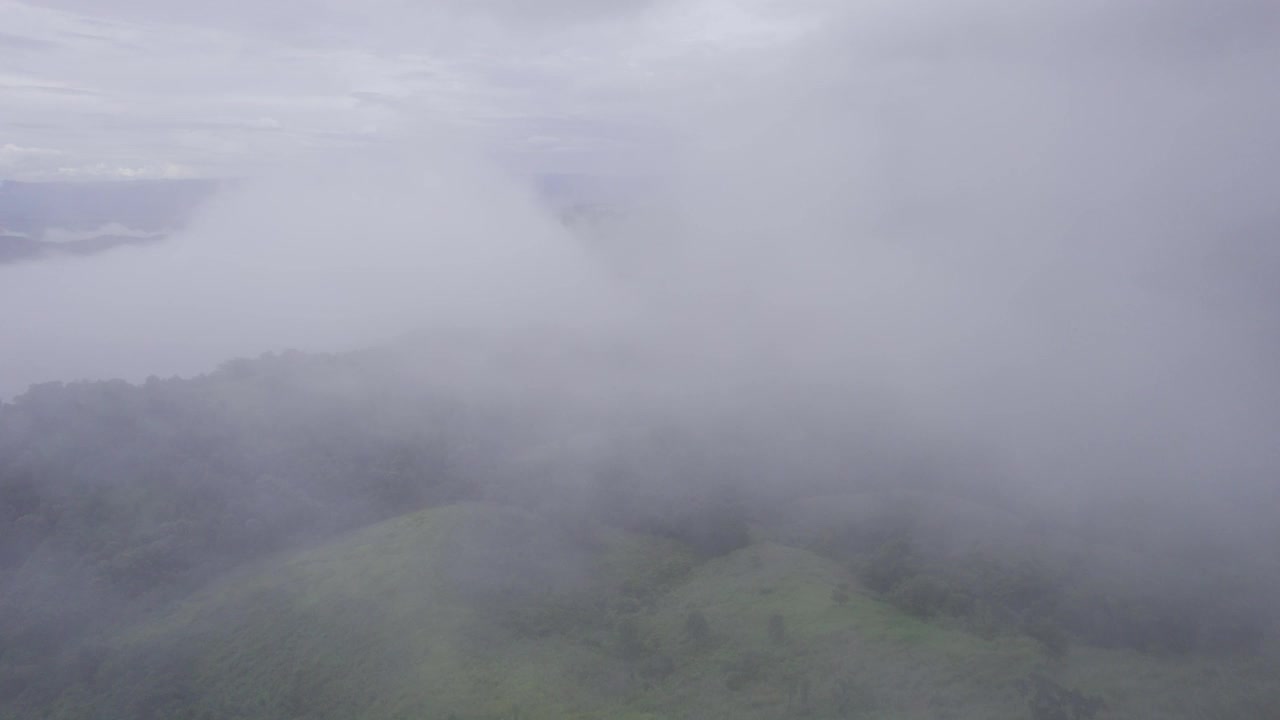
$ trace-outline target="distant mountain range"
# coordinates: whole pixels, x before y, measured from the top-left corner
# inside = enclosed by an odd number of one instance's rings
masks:
[[[227,181],[209,179],[184,179],[99,182],[24,182],[0,180],[0,264],[22,262],[55,255],[89,255],[125,245],[145,244],[159,241],[185,224],[197,207]],[[636,179],[610,178],[579,174],[542,174],[532,178],[534,189],[544,202],[567,222],[578,222],[606,207],[615,207],[641,193],[642,182]]]
[[[156,242],[182,225],[198,205],[218,187],[219,180],[144,180],[120,182],[50,182],[36,183],[0,181],[0,264],[17,262],[57,254],[87,255],[122,245]]]

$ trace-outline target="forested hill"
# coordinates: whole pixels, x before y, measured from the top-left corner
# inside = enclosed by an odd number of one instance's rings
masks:
[[[837,451],[818,433],[797,433],[784,422],[742,416],[723,428],[724,417],[665,414],[619,398],[636,391],[625,374],[597,382],[618,367],[616,349],[548,345],[498,352],[482,344],[436,344],[341,355],[284,354],[231,362],[206,377],[41,385],[0,407],[0,717],[37,717],[72,692],[91,694],[119,681],[120,628],[145,627],[197,592],[211,592],[269,558],[280,558],[382,521],[426,509],[477,501],[522,512],[587,539],[608,531],[659,543],[697,567],[764,541],[799,550],[833,576],[832,596],[866,598],[927,625],[978,638],[1024,638],[1049,660],[1086,648],[1209,662],[1256,662],[1273,650],[1274,604],[1253,557],[1198,560],[1161,547],[1110,539],[1141,535],[1104,532],[1121,518],[1099,518],[1089,536],[991,488],[940,482],[907,453],[889,449],[882,436],[848,437]]]

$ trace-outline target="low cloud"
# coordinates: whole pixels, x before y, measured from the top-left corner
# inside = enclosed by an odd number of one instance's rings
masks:
[[[94,165],[86,166],[58,167],[55,175],[60,178],[73,180],[94,179],[169,179],[195,176],[192,170],[176,164],[157,165],[136,167],[120,166],[99,163]]]
[[[0,361],[10,392],[37,379],[200,371],[227,357],[289,347],[322,350],[361,347],[425,327],[527,332],[556,327],[623,337],[666,360],[649,382],[659,396],[736,407],[875,408],[930,447],[960,448],[983,461],[948,471],[1003,477],[1068,513],[1119,497],[1203,508],[1271,533],[1255,509],[1275,500],[1280,388],[1274,377],[1280,343],[1272,278],[1280,271],[1274,189],[1280,186],[1280,90],[1273,79],[1280,55],[1260,3],[1229,3],[1210,16],[1187,3],[1054,4],[1044,7],[918,1],[862,4],[809,3],[789,12],[771,4],[702,2],[708,22],[666,3],[628,5],[616,16],[564,4],[583,23],[549,33],[574,45],[548,53],[540,22],[514,11],[492,27],[463,12],[431,36],[457,32],[446,63],[362,51],[315,49],[317,65],[347,74],[308,90],[314,100],[336,89],[350,106],[335,125],[388,121],[391,128],[353,150],[322,143],[273,149],[271,169],[220,197],[171,244],[110,253],[100,261],[7,268],[0,290],[12,352]],[[506,170],[497,145],[523,117],[636,118],[664,143],[650,191],[592,240],[574,235]],[[519,81],[484,82],[500,63],[502,40],[537,69]],[[406,39],[375,17],[369,45],[400,49]],[[262,82],[220,75],[231,95],[281,82],[287,73]],[[405,89],[405,72],[434,68],[432,93]],[[377,92],[400,99],[395,110],[350,98],[351,92]],[[276,109],[248,114],[298,124]],[[556,147],[552,133],[532,133],[539,145]]]

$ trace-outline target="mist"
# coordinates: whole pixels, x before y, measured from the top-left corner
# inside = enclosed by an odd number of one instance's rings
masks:
[[[565,6],[553,31],[513,5],[452,14],[459,24],[485,17],[489,34],[528,54],[538,34],[625,39],[632,45],[602,53],[603,74],[677,20],[736,13],[775,33],[760,40],[674,60],[652,60],[644,83],[620,73],[605,116],[637,108],[666,138],[662,168],[634,166],[654,188],[589,238],[564,225],[482,133],[430,121],[432,107],[412,109],[398,132],[370,147],[276,157],[206,205],[185,229],[164,245],[4,269],[6,347],[0,374],[10,396],[36,381],[197,373],[231,357],[292,348],[327,351],[359,348],[425,329],[602,332],[681,360],[651,379],[655,386],[733,383],[735,394],[813,390],[857,404],[863,396],[894,405],[925,430],[998,456],[1004,472],[1078,502],[1090,484],[1186,492],[1198,503],[1243,492],[1242,501],[1275,497],[1277,387],[1271,376],[1279,337],[1268,279],[1279,265],[1274,245],[1280,87],[1273,74],[1275,11],[1247,1],[1208,14],[1191,3],[1050,6],[1012,10],[988,2],[911,4],[714,5],[684,11],[659,3],[628,3],[606,11]],[[391,47],[402,40],[369,30],[369,40]]]
[[[235,177],[166,242],[0,268],[0,396],[14,397],[36,382],[203,375],[230,359],[294,349],[313,353],[405,353],[361,366],[410,397],[465,395],[468,408],[515,408],[537,419],[456,462],[502,480],[506,499],[538,494],[540,477],[561,489],[609,472],[641,488],[680,489],[691,467],[770,498],[810,485],[830,495],[867,485],[987,498],[1034,510],[1032,523],[1084,534],[1130,523],[1146,548],[1242,556],[1262,585],[1280,580],[1280,444],[1280,313],[1274,279],[1280,271],[1280,73],[1280,10],[1268,2],[1076,2],[1017,6],[996,2],[653,2],[554,3],[544,15],[507,1],[419,10],[379,3],[420,24],[443,65],[484,69],[443,96],[388,91],[377,132],[320,148],[286,139],[238,162]],[[292,30],[222,11],[164,9],[167,20],[316,48],[330,42],[386,59],[418,47],[409,21],[344,24],[342,8],[293,2],[309,19]],[[576,223],[536,189],[538,175],[564,171],[636,181],[605,213]],[[978,532],[954,499],[955,518],[934,520],[941,543]],[[298,382],[331,399],[360,393],[323,373]],[[156,11],[140,1],[122,15]]]

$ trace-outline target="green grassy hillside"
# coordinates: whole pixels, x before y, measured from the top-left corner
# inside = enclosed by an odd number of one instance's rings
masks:
[[[1106,703],[1097,718],[1263,718],[1274,705],[1274,678],[1262,660],[1168,659],[1080,647],[1051,661],[1028,639],[1013,634],[984,639],[955,627],[911,618],[863,591],[845,567],[805,550],[764,541],[715,559],[701,560],[677,543],[481,503],[443,507],[376,525],[312,550],[248,566],[147,622],[116,630],[79,651],[66,681],[11,717],[104,720],[108,718],[374,720],[516,718],[897,718],[1068,719],[1068,690]]]

